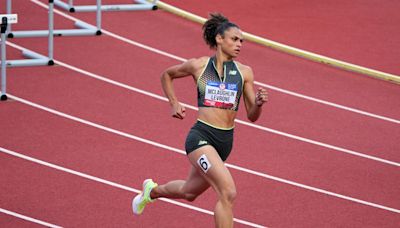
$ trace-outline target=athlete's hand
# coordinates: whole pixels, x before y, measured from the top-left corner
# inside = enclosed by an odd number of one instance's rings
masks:
[[[180,119],[183,119],[185,116],[185,107],[183,106],[178,102],[172,105],[172,117]]]
[[[266,90],[266,89],[259,87],[256,93],[256,95],[255,102],[257,106],[261,107],[264,103],[268,101],[268,94]]]

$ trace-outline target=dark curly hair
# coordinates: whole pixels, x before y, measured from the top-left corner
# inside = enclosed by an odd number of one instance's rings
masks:
[[[223,37],[225,31],[230,28],[233,27],[239,28],[237,25],[229,21],[226,17],[219,13],[211,13],[209,18],[205,23],[202,28],[203,28],[203,37],[205,41],[209,46],[211,48],[216,48],[217,46],[216,39],[215,39],[218,34],[222,35]]]

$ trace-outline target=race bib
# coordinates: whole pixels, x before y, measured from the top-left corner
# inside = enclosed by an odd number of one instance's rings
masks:
[[[215,82],[209,81],[206,86],[205,93],[204,105],[208,106],[224,108],[231,108],[235,105],[237,93],[238,89],[236,84],[225,83],[219,82]]]

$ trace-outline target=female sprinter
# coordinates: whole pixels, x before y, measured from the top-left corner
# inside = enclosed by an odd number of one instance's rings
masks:
[[[225,160],[227,159],[232,148],[234,127],[234,121],[238,110],[240,98],[243,93],[248,119],[253,122],[259,118],[262,110],[262,106],[267,100],[267,91],[260,87],[255,94],[253,86],[254,76],[251,68],[233,60],[240,52],[243,40],[242,32],[239,27],[220,14],[212,14],[203,27],[204,40],[211,48],[217,50],[213,57],[203,57],[196,59],[191,59],[181,64],[170,67],[162,74],[161,79],[163,90],[171,105],[173,117],[180,119],[185,118],[185,109],[178,101],[173,88],[173,80],[191,75],[197,83],[198,99],[198,120],[188,134],[185,145],[187,155],[191,165],[191,170],[186,180],[175,180],[159,186],[150,179],[144,180],[142,193],[136,196],[132,203],[134,214],[141,214],[146,204],[160,197],[182,199],[192,201],[211,186],[217,194],[218,198],[214,211],[215,223],[216,227],[233,227],[233,214],[232,209],[234,200],[236,196],[236,189],[234,181],[229,171],[224,165]]]

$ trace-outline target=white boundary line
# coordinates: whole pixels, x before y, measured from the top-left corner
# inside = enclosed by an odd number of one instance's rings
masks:
[[[47,227],[56,228],[61,228],[63,227],[53,224],[49,223],[36,219],[30,217],[14,212],[1,208],[0,207],[0,212],[5,214],[19,218],[30,222],[42,225]],[[0,146],[0,150],[2,149]]]
[[[139,190],[123,185],[110,181],[97,177],[80,172],[67,168],[60,166],[31,157],[0,147],[0,151],[6,154],[10,155],[26,160],[54,169],[71,174],[84,178],[97,182],[101,183],[117,188],[136,193],[140,193],[140,190]],[[159,200],[189,209],[211,215],[215,214],[211,211],[183,203],[177,201],[164,198],[160,198]],[[250,226],[259,228],[266,227],[261,225],[250,222],[240,219],[234,218],[235,222]],[[132,212],[132,216],[134,216],[133,214]]]
[[[338,104],[320,99],[301,94],[283,89],[273,86],[268,85],[260,82],[254,82],[255,84],[277,91],[300,98],[302,98],[311,101],[329,106],[336,108],[345,110],[351,112],[378,119],[398,124],[400,124],[400,120],[395,119],[375,114],[357,109]]]
[[[380,162],[391,165],[400,167],[400,163],[396,162],[365,154],[344,148],[313,140],[299,136],[287,133],[255,124],[244,121],[239,119],[235,119],[235,122],[251,127],[268,132],[286,137],[308,143],[319,146],[338,151],[348,154]],[[169,101],[165,97],[133,87],[98,75],[84,70],[70,65],[56,60],[54,58],[54,62],[59,65],[69,69],[91,77],[111,84],[120,87],[139,93],[158,99],[164,101]],[[194,110],[198,111],[198,108],[189,104],[181,103],[184,107]],[[11,46],[20,50],[24,50],[25,49],[13,43],[7,42],[7,44]]]
[[[161,148],[176,152],[182,154],[186,154],[185,151],[146,139],[127,133],[120,131],[101,125],[80,118],[46,107],[9,94],[9,97],[24,104],[49,112],[55,115],[59,116],[84,124],[109,132],[131,139],[132,139],[148,144]],[[302,184],[292,181],[262,173],[238,166],[226,163],[226,166],[233,169],[251,174],[268,179],[274,180],[283,183],[309,190],[335,197],[353,202],[389,211],[397,213],[400,213],[399,209],[392,208],[378,204],[373,203],[355,198],[339,194],[325,190],[317,188]]]
[[[267,85],[267,84],[255,81],[254,84],[261,86],[283,93],[301,98],[312,101],[322,104],[352,112],[371,117],[395,123],[400,124],[400,120],[395,119],[375,114],[357,109],[338,104],[320,99],[308,96],[298,93],[283,89],[273,86]],[[102,28],[102,33],[103,33],[119,40],[130,44],[147,50],[182,62],[187,60],[187,59],[180,57],[140,43],[123,37],[116,34],[108,31]],[[55,13],[60,15],[68,19],[76,22],[81,20],[74,17],[68,15],[58,10],[54,10]],[[30,1],[44,8],[49,8],[45,4],[40,2],[36,0],[32,0]]]

